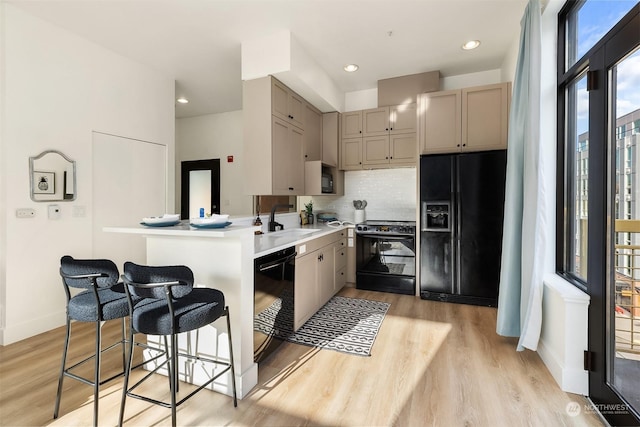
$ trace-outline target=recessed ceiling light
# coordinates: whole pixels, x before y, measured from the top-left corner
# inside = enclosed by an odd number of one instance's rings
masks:
[[[476,48],[480,45],[480,41],[476,40],[470,40],[462,45],[462,49],[467,50],[472,50]]]
[[[354,72],[358,70],[359,66],[355,64],[348,64],[343,67],[343,69],[347,72]]]
[[[187,98],[183,97],[179,97],[178,99],[177,97],[177,102],[182,104],[186,104],[190,101]]]

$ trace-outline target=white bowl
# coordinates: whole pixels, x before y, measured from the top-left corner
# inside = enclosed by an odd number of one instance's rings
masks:
[[[159,224],[179,221],[180,219],[180,214],[164,214],[163,216],[157,217],[147,217],[143,218],[143,222],[147,224]]]
[[[200,225],[209,224],[224,223],[228,221],[229,215],[222,215],[214,214],[207,218],[194,218],[190,219],[190,223],[193,224]]]

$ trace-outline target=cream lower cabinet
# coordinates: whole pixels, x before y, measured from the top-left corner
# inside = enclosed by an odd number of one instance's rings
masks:
[[[295,270],[294,311],[294,331],[298,329],[330,299],[337,292],[344,286],[344,280],[336,280],[340,275],[340,270],[344,273],[346,265],[346,252],[342,256],[340,251],[346,249],[346,230],[341,230],[326,236],[312,240],[296,246],[297,255]],[[341,257],[345,259],[344,265],[342,264]]]

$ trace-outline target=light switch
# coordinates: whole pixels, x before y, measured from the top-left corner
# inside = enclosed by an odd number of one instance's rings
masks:
[[[49,219],[54,220],[60,219],[61,215],[61,211],[59,205],[55,204],[48,206],[48,217]]]

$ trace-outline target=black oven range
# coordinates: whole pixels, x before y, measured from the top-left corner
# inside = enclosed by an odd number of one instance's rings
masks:
[[[416,221],[396,221],[370,220],[356,225],[356,288],[360,289],[411,295],[415,295],[415,276],[416,266],[415,243]]]

